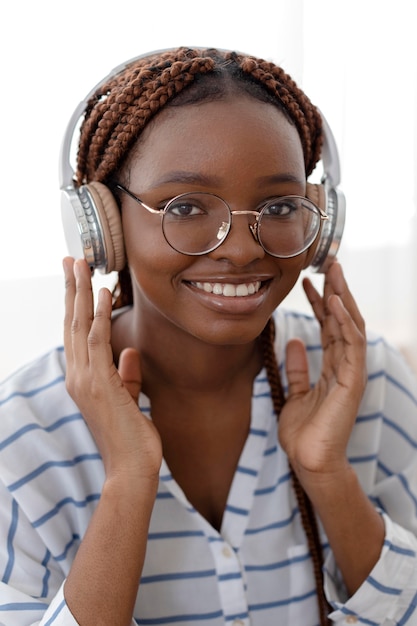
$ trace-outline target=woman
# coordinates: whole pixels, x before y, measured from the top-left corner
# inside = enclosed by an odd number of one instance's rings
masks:
[[[55,351],[4,382],[0,403],[1,419],[2,534],[0,599],[6,624],[191,624],[317,624],[351,622],[417,624],[416,447],[417,436],[416,383],[397,354],[378,338],[366,340],[364,323],[337,261],[327,270],[322,297],[307,279],[303,282],[316,319],[287,313],[279,307],[315,254],[324,213],[308,197],[307,180],[321,154],[321,115],[287,75],[273,64],[234,53],[180,48],[139,59],[111,78],[90,99],[80,131],[76,184],[117,200],[124,243],[117,295],[102,289],[94,311],[90,269],[85,260],[64,259],[66,285],[65,352]]]

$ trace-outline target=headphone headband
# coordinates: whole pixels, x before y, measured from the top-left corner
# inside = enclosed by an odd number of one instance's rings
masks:
[[[71,163],[71,150],[76,130],[84,115],[91,97],[106,83],[136,61],[174,50],[167,48],[139,55],[115,67],[93,87],[75,109],[68,123],[61,146],[59,161],[59,182],[62,193],[61,209],[65,235],[70,255],[77,257],[84,256],[92,269],[97,268],[104,272],[122,269],[125,263],[124,249],[118,208],[108,189],[100,183],[94,182],[76,189],[74,180],[75,173]],[[337,146],[328,122],[320,111],[323,127],[323,143],[321,157],[323,172],[321,183],[322,190],[313,192],[311,183],[309,186],[313,201],[315,197],[325,197],[321,207],[330,216],[323,226],[315,255],[310,264],[314,271],[325,272],[336,254],[342,237],[345,219],[345,197],[338,187],[340,180],[340,167]],[[221,48],[220,52],[229,52]]]

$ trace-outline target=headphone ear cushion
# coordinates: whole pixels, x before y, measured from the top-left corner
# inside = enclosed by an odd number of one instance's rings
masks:
[[[102,233],[107,259],[107,272],[122,270],[126,262],[121,218],[119,208],[113,195],[109,189],[103,184],[92,180],[87,186],[96,207],[102,229]]]
[[[307,183],[306,188],[306,197],[310,199],[313,203],[321,209],[326,212],[326,195],[324,185],[320,184]]]
[[[326,211],[326,193],[323,185],[310,183],[307,182],[306,189],[306,197],[314,203],[318,207],[324,211]],[[321,228],[319,235],[311,246],[307,253],[307,256],[304,265],[304,270],[315,261],[317,251],[321,248],[323,233]]]

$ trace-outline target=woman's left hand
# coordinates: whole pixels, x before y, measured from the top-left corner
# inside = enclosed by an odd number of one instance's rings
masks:
[[[313,388],[310,383],[305,345],[298,339],[291,340],[287,346],[286,368],[289,387],[288,397],[279,418],[279,429],[280,443],[285,450],[292,466],[304,488],[308,491],[309,481],[327,481],[347,468],[346,448],[356,417],[367,379],[366,366],[366,347],[365,324],[346,282],[340,264],[334,261],[326,274],[323,297],[319,294],[308,279],[304,279],[304,288],[315,315],[321,326],[321,338],[323,349],[323,358],[321,376]]]

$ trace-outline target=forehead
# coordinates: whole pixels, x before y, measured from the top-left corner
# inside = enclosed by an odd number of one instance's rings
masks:
[[[277,107],[248,97],[235,98],[176,107],[171,105],[162,110],[144,131],[134,150],[129,169],[131,177],[144,186],[173,169],[199,173],[201,175],[224,177],[239,173],[239,176],[269,175],[285,172],[300,180],[305,179],[304,161],[300,138],[295,127]]]

